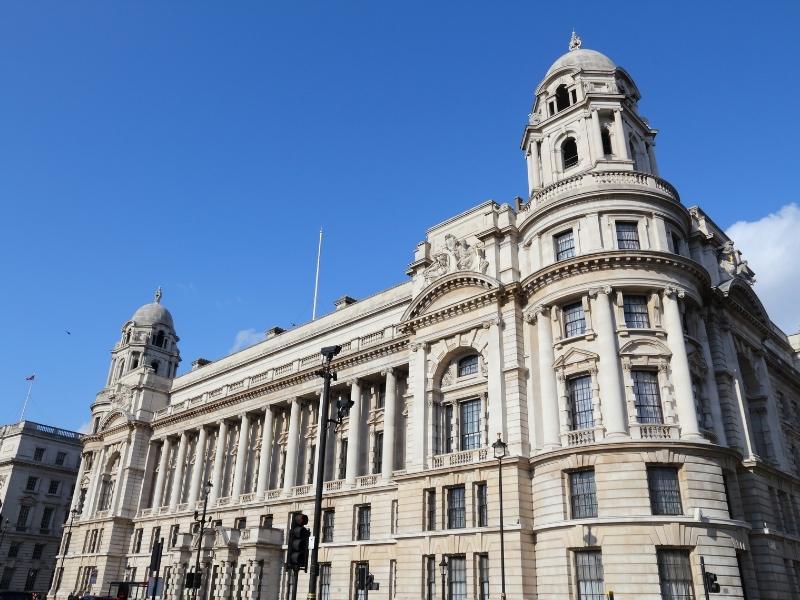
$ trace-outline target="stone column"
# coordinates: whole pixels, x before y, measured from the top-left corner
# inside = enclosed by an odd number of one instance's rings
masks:
[[[672,355],[670,361],[671,378],[675,396],[682,439],[703,439],[699,432],[698,422],[693,394],[690,371],[678,301],[684,295],[683,291],[672,288],[666,288],[663,295],[664,328],[667,334],[667,345]]]
[[[620,371],[620,361],[611,303],[612,288],[608,287],[591,290],[590,294],[594,296],[593,319],[593,325],[597,334],[598,351],[599,357],[598,380],[603,419],[606,430],[605,437],[611,438],[625,436],[627,432],[626,404],[622,392],[623,388]]]
[[[284,494],[288,494],[290,490],[296,483],[297,459],[299,438],[300,418],[300,404],[299,399],[295,398],[291,400],[291,405],[289,427],[287,439],[287,450],[285,459],[283,488]]]
[[[789,457],[787,457],[786,448],[783,431],[778,414],[780,408],[777,404],[777,398],[773,391],[771,383],[768,369],[764,355],[767,350],[756,351],[755,365],[756,371],[761,385],[762,393],[767,396],[766,409],[767,407],[767,417],[772,438],[773,449],[775,460],[780,468],[788,472],[791,471],[791,463]]]
[[[555,180],[554,171],[552,161],[552,152],[551,148],[550,135],[546,135],[543,139],[541,149],[542,180],[543,186],[547,186]]]
[[[161,453],[158,466],[158,472],[156,477],[155,488],[153,496],[152,508],[158,511],[162,504],[163,490],[166,474],[167,466],[167,462],[170,446],[169,438],[164,437],[161,447]]]
[[[204,426],[200,426],[195,451],[194,465],[191,479],[191,483],[188,501],[190,508],[194,506],[198,500],[205,466],[204,462],[207,440],[207,432]]]
[[[651,140],[650,142],[646,144],[647,153],[650,165],[652,175],[658,176],[659,174],[658,168],[655,156],[654,149],[655,142]]]
[[[243,484],[244,474],[249,452],[248,444],[249,430],[249,414],[243,413],[240,418],[240,425],[236,459],[231,503],[234,504],[239,501]]]
[[[596,152],[596,156],[598,160],[603,159],[604,157],[601,130],[601,126],[599,114],[597,110],[593,109],[591,112],[591,122],[592,120],[591,129],[592,129],[591,133]]]
[[[273,413],[271,407],[267,406],[265,410],[264,425],[263,425],[259,464],[258,470],[257,491],[257,499],[263,499],[265,493],[269,482],[269,468],[272,456],[271,453],[273,441]]]
[[[701,345],[704,360],[707,366],[705,377],[705,386],[712,416],[714,430],[718,445],[727,446],[728,444],[724,426],[724,422],[712,355],[705,320],[702,315],[698,314],[696,320],[699,338]]]
[[[394,370],[391,368],[384,372],[386,378],[385,385],[384,421],[383,434],[382,461],[382,479],[385,483],[392,479],[395,460],[395,434],[396,412],[396,378]]]
[[[172,484],[172,488],[169,503],[170,511],[175,511],[180,500],[182,483],[188,443],[188,434],[184,431],[180,437],[178,452],[175,467],[175,471]]]
[[[501,331],[502,321],[501,316],[497,315],[482,324],[488,331],[488,342],[487,346],[488,354],[488,419],[489,441],[493,439],[498,433],[502,433],[502,439],[513,444],[518,444],[518,440],[509,441],[506,428],[505,402],[506,398],[502,340]],[[510,449],[512,453],[515,449]]]
[[[625,139],[624,128],[622,121],[621,113],[622,109],[618,108],[613,110],[614,118],[614,128],[616,147],[616,158],[619,160],[630,160],[628,149],[627,140]]]
[[[406,464],[411,469],[424,467],[430,448],[426,445],[427,437],[428,421],[426,395],[426,366],[428,349],[426,345],[413,341],[410,346],[411,352],[409,363],[409,380],[408,385],[412,397],[409,408],[408,431],[406,438]]]
[[[227,422],[222,418],[219,423],[214,462],[212,473],[212,487],[209,498],[209,503],[212,507],[219,496],[222,483],[223,468],[225,463],[226,455]]]
[[[529,185],[529,192],[535,189],[539,189],[542,185],[541,174],[539,165],[540,161],[538,150],[538,144],[536,140],[531,140],[529,147],[529,152],[527,158],[528,177]]]
[[[361,386],[359,380],[356,379],[351,382],[351,400],[353,404],[350,410],[348,436],[347,462],[346,465],[346,483],[349,485],[354,485],[357,477],[361,427],[360,428],[361,402]]]
[[[559,431],[558,400],[556,377],[554,369],[554,361],[553,338],[549,307],[540,304],[533,310],[532,317],[537,325],[538,347],[538,360],[542,418],[542,444],[544,449],[553,449],[561,446]]]

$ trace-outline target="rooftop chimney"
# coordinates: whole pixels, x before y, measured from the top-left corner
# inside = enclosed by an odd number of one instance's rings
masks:
[[[192,366],[191,370],[193,371],[205,366],[211,363],[213,361],[200,357],[202,358],[198,358],[192,362]]]
[[[285,332],[285,329],[278,326],[275,326],[266,331],[266,340],[272,339]]]
[[[357,302],[357,300],[347,295],[342,295],[339,299],[335,300],[334,304],[337,311],[348,306],[353,304]]]

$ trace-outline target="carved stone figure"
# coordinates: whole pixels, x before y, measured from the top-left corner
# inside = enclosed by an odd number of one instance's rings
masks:
[[[488,262],[485,256],[485,250],[479,245],[472,246],[464,240],[459,240],[451,234],[445,234],[444,250],[431,256],[433,262],[424,272],[425,280],[430,282],[451,271],[461,271],[476,270],[485,273],[488,268]]]
[[[740,251],[736,249],[732,241],[727,241],[723,246],[719,252],[719,265],[723,272],[728,274],[732,278],[739,277],[745,280],[748,284],[753,285],[755,282],[755,274],[750,268],[745,260],[742,260]]]

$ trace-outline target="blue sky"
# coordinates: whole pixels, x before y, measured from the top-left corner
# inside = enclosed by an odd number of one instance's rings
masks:
[[[722,226],[762,224],[795,200],[798,78],[794,29],[800,15],[800,3],[688,2],[653,3],[429,2],[292,3],[98,2],[7,2],[0,13],[0,244],[3,290],[0,296],[0,323],[6,344],[0,362],[0,422],[16,421],[26,389],[25,375],[38,373],[28,418],[73,429],[88,421],[88,407],[105,381],[110,351],[121,326],[160,284],[177,326],[185,371],[198,355],[213,359],[230,352],[239,333],[304,322],[310,318],[317,231],[326,228],[319,303],[326,312],[339,295],[365,296],[405,279],[404,270],[426,228],[488,198],[507,203],[525,192],[525,167],[518,145],[534,89],[550,64],[565,51],[573,26],[588,47],[604,52],[633,75],[642,93],[641,111],[659,131],[657,152],[662,175],[678,187],[686,204],[700,203]],[[754,270],[770,268],[768,254]]]

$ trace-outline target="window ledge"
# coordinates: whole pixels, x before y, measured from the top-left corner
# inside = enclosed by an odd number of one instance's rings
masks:
[[[621,337],[628,337],[633,334],[636,335],[647,335],[662,338],[666,338],[666,332],[663,328],[657,327],[644,328],[620,327],[615,332]]]
[[[588,330],[583,334],[577,335],[561,339],[555,342],[553,347],[557,350],[561,349],[565,345],[570,344],[574,342],[583,340],[590,341],[594,340],[596,337],[596,333],[592,330]]]

